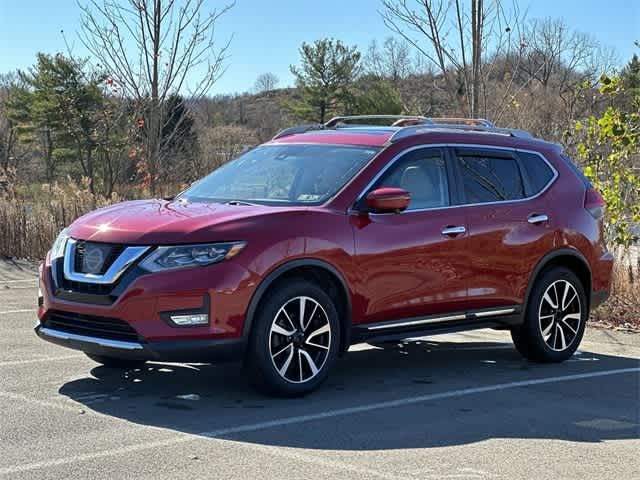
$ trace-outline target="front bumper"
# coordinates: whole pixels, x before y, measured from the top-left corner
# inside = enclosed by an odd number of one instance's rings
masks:
[[[91,303],[92,295],[78,296],[72,292],[65,296],[54,283],[49,259],[41,267],[39,279],[41,295],[38,301],[38,324],[35,328],[37,334],[43,339],[59,345],[98,355],[147,360],[191,362],[238,359],[242,357],[247,336],[244,327],[247,307],[258,283],[256,276],[236,262],[225,262],[211,266],[141,275],[130,281],[111,304]],[[97,328],[89,329],[77,324],[71,329],[49,321],[55,315],[68,315],[80,320],[84,318],[123,323],[130,327],[127,338],[102,336]],[[168,312],[182,312],[195,310],[209,313],[209,324],[191,327],[177,326],[168,320]]]
[[[240,360],[244,357],[245,343],[244,339],[208,339],[172,340],[131,342],[81,335],[48,328],[38,324],[34,329],[37,335],[42,339],[61,346],[82,351],[86,353],[117,358],[128,359],[151,360],[173,362],[206,362],[224,360],[229,361]]]

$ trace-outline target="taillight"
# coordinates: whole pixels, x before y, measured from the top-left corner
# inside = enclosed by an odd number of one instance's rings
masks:
[[[584,203],[584,207],[593,217],[597,219],[601,219],[604,215],[604,211],[606,204],[599,192],[592,187],[589,187],[586,192],[585,197]]]

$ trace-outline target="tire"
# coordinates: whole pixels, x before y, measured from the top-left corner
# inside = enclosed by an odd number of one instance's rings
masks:
[[[106,356],[85,353],[90,359],[108,368],[119,369],[133,369],[142,367],[146,362],[143,360],[136,360],[124,359]]]
[[[523,325],[510,330],[515,347],[523,356],[532,361],[544,363],[556,363],[564,361],[572,356],[578,348],[583,336],[589,312],[588,300],[582,283],[572,271],[563,267],[552,267],[542,273],[536,280],[529,297]]]
[[[261,304],[254,320],[248,348],[246,364],[251,382],[258,390],[269,395],[284,397],[297,397],[305,395],[318,388],[327,377],[329,370],[336,360],[340,343],[340,322],[334,302],[321,287],[306,280],[293,278],[278,284],[274,289],[269,291],[265,301]],[[303,313],[304,325],[299,322],[301,309]]]

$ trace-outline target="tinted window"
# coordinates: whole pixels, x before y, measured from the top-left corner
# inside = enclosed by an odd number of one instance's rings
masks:
[[[458,157],[466,203],[483,203],[519,199],[524,197],[523,183],[516,160],[512,158],[504,158],[475,155],[469,156],[460,153]]]
[[[531,191],[526,193],[533,195],[539,193],[549,182],[553,176],[553,172],[544,160],[538,155],[527,153],[518,153],[521,160],[521,165],[528,180]]]
[[[440,150],[433,149],[411,151],[393,164],[376,183],[374,188],[387,187],[393,187],[405,189],[411,194],[411,200],[408,209],[419,209],[443,207],[449,205],[449,194],[446,168],[444,159]]]
[[[195,184],[180,196],[195,202],[216,202],[239,201],[269,205],[290,204],[297,205],[321,203],[333,195],[366,165],[380,149],[376,148],[326,145],[285,144],[262,146],[249,151],[237,159],[226,164]]]

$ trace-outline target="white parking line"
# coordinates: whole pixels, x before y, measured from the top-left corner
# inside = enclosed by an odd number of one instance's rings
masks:
[[[70,403],[65,403],[57,401],[49,401],[36,399],[31,397],[15,393],[7,392],[0,392],[0,398],[5,398],[14,401],[19,401],[27,403],[31,403],[46,407],[54,408],[77,413],[82,407],[74,406]],[[4,469],[0,469],[0,475],[4,475]]]
[[[20,360],[10,361],[0,361],[0,367],[34,363],[43,362],[48,362],[65,360],[78,358],[82,358],[82,355],[66,355],[68,356],[51,357],[47,357],[31,359]]]
[[[0,315],[4,314],[8,314],[23,313],[31,312],[35,313],[36,312],[36,308],[31,308],[27,309],[23,309],[4,311],[0,311]]]
[[[0,285],[17,283],[36,282],[38,279],[39,278],[35,277],[30,279],[10,280],[0,280]]]
[[[630,373],[640,373],[640,367],[636,367],[543,378],[519,381],[455,390],[352,407],[332,410],[305,415],[283,418],[250,424],[224,428],[192,434],[180,434],[172,438],[161,441],[141,443],[123,447],[33,463],[0,468],[0,475],[9,475],[29,471],[104,458],[112,456],[171,446],[204,438],[218,438],[240,433],[253,432],[266,429],[330,418],[346,416],[383,409],[400,407],[429,401],[538,385],[556,383]]]

